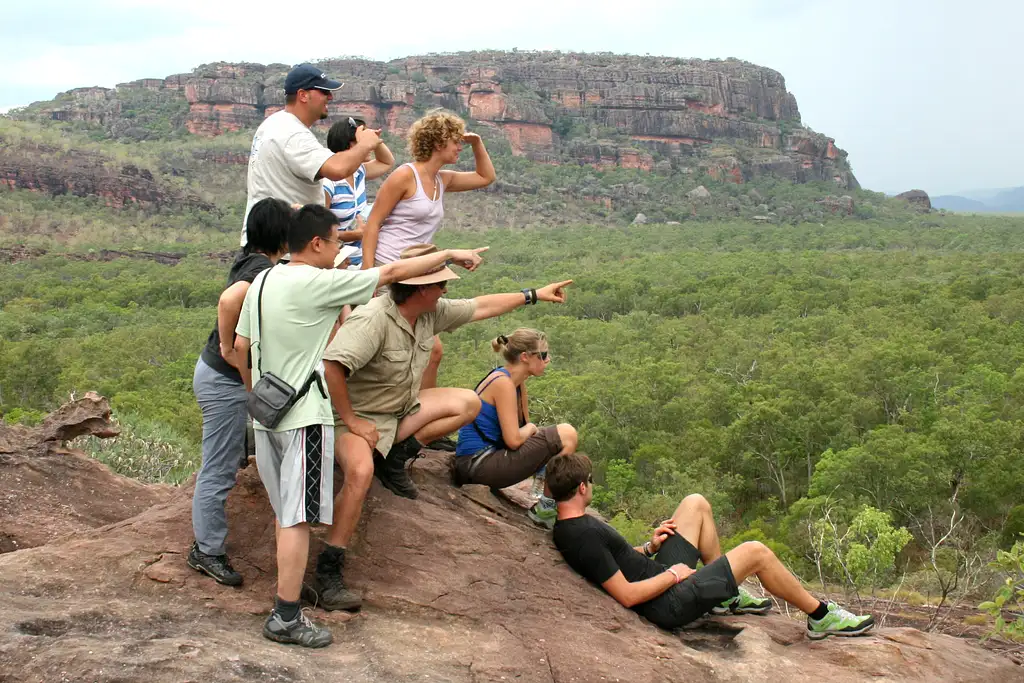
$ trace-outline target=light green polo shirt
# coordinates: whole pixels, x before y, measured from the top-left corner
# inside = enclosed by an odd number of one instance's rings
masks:
[[[258,361],[262,363],[262,370],[273,373],[298,391],[314,370],[322,374],[322,357],[335,322],[344,304],[366,304],[379,284],[379,268],[357,271],[317,268],[310,265],[277,265],[259,274],[248,289],[236,329],[237,334],[250,339],[252,358],[252,378],[254,385],[259,379]],[[316,424],[333,425],[334,421],[329,396],[325,398],[314,384],[305,396],[296,403],[273,431],[279,432]],[[266,278],[262,301],[262,337],[259,331],[257,316],[259,290]],[[253,427],[266,430],[257,421]],[[320,378],[326,394],[326,383]]]

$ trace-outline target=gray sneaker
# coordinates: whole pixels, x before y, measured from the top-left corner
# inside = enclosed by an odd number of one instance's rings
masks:
[[[275,642],[290,644],[296,644],[304,647],[315,648],[322,648],[332,643],[333,638],[329,629],[319,626],[313,622],[301,611],[293,621],[287,622],[283,621],[276,611],[271,612],[263,628],[263,636]]]

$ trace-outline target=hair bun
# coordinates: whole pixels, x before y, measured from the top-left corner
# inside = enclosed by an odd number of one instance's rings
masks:
[[[509,340],[507,336],[503,335],[499,335],[497,338],[500,344],[505,345],[509,344]]]

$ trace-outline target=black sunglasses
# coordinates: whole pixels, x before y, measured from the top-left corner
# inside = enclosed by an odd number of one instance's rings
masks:
[[[543,361],[548,360],[549,355],[549,351],[545,350],[546,351],[537,351],[532,353],[537,356]]]

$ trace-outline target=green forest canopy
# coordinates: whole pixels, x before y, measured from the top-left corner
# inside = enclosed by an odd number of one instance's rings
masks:
[[[440,233],[444,245],[490,246],[485,267],[451,286],[449,297],[513,290],[571,276],[575,281],[568,305],[523,308],[504,318],[467,326],[447,336],[441,383],[469,388],[496,362],[488,340],[524,324],[548,333],[554,360],[545,376],[531,381],[532,412],[537,423],[572,422],[581,432],[581,449],[595,460],[600,487],[596,503],[629,534],[663,517],[684,494],[700,491],[713,501],[727,533],[770,541],[797,563],[814,555],[806,521],[827,510],[846,525],[862,510],[876,509],[915,534],[909,552],[921,554],[934,523],[953,508],[963,514],[973,543],[1009,546],[1024,524],[1019,498],[1024,486],[1024,218],[929,216],[893,223],[870,220],[788,226],[712,223]],[[0,409],[8,420],[29,419],[60,404],[72,392],[99,391],[131,427],[174,443],[189,456],[174,472],[178,479],[195,466],[202,421],[190,388],[194,363],[212,325],[227,266],[196,253],[171,266],[141,260],[75,261],[51,254],[0,269]]]

